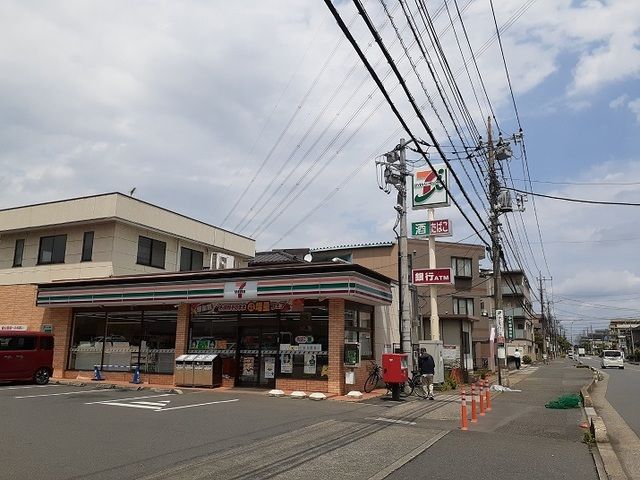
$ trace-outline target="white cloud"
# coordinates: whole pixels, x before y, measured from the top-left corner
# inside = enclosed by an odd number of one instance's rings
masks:
[[[627,94],[624,94],[617,97],[609,103],[609,107],[612,109],[616,109],[622,107],[627,102],[628,96]]]
[[[633,100],[628,103],[628,107],[632,113],[636,115],[636,119],[639,124],[640,122],[640,98],[636,98],[638,99]]]

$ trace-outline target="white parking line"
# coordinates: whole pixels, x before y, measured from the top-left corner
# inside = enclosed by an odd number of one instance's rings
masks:
[[[79,394],[90,393],[98,391],[106,391],[103,389],[94,389],[92,390],[82,391],[66,392],[62,393],[42,394],[38,395],[18,396],[17,396],[13,398],[20,399],[32,398],[41,397],[57,396],[64,395]]]
[[[115,399],[110,399],[92,402],[85,403],[86,405],[99,404],[109,402],[117,402],[134,400],[138,400],[152,398],[157,398],[169,396],[173,395],[175,394],[160,394],[158,395],[143,396],[135,397],[131,397]]]
[[[3,387],[0,384],[0,392],[4,390],[9,390],[26,389],[37,388],[54,387],[58,387],[62,385],[54,384],[47,385],[37,385],[23,386]]]
[[[157,411],[162,407],[143,405],[139,405],[135,403],[130,403],[110,402],[106,402],[101,405],[114,406],[126,407],[133,408],[148,409],[156,411]]]
[[[162,407],[167,406],[167,404],[171,402],[168,400],[164,401],[156,402],[136,401],[132,403],[140,405],[148,405],[156,407]]]
[[[158,412],[163,412],[172,410],[176,410],[196,407],[216,404],[236,402],[240,400],[238,399],[232,399],[230,400],[226,400],[209,402],[205,403],[196,404],[180,406],[167,408],[164,408],[160,410],[155,410]]]

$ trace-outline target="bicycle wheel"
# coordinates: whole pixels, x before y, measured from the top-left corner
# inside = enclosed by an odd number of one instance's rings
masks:
[[[419,397],[422,398],[426,398],[427,395],[424,390],[422,384],[422,378],[420,378],[415,380],[414,387],[414,394]]]
[[[365,392],[368,393],[372,392],[376,387],[380,379],[376,372],[372,372],[368,377],[365,382],[363,387]]]
[[[407,382],[402,385],[401,394],[401,396],[407,397],[412,395],[414,392],[415,385],[414,384],[411,380],[408,380]]]

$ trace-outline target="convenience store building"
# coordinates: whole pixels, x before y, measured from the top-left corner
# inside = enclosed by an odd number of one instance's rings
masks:
[[[68,378],[87,377],[97,364],[107,380],[131,380],[131,370],[139,364],[144,382],[174,385],[174,364],[177,356],[187,353],[217,354],[222,358],[223,386],[273,388],[342,394],[351,389],[361,389],[368,372],[368,359],[379,358],[390,332],[397,324],[388,313],[392,298],[391,279],[359,265],[328,262],[278,265],[213,271],[178,272],[52,282],[38,285],[37,306],[46,308],[55,333],[54,376]],[[357,367],[344,366],[344,346],[359,342],[362,360]]]

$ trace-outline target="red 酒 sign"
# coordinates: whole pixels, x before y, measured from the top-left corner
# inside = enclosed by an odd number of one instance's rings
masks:
[[[452,279],[453,279],[451,268],[437,268],[433,269],[412,269],[412,283],[416,285],[449,285],[453,283]]]

